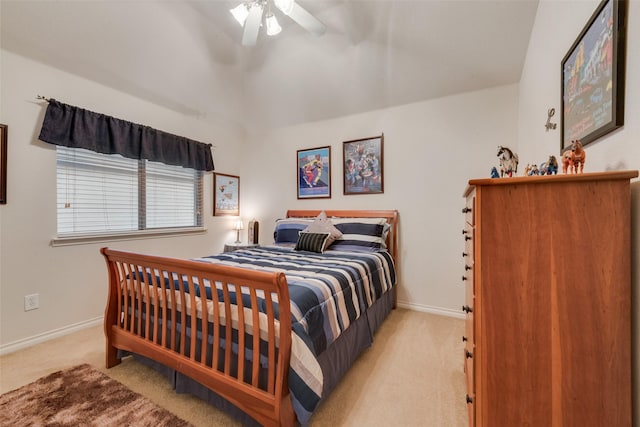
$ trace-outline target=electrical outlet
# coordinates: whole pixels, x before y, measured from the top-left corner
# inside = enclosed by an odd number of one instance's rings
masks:
[[[26,295],[24,298],[24,311],[28,311],[40,308],[39,301],[39,294],[32,294],[30,295]]]

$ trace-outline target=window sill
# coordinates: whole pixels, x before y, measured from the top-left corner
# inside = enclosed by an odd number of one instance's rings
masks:
[[[73,236],[60,236],[52,239],[50,243],[51,247],[78,245],[103,242],[135,240],[185,236],[190,235],[205,234],[208,230],[203,227],[192,227],[188,228],[176,228],[149,230],[135,231],[118,233],[102,234],[81,235]]]

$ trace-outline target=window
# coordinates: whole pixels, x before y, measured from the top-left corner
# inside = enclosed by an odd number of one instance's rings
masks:
[[[57,146],[57,231],[59,236],[70,236],[112,233],[157,229],[195,227],[202,227],[202,172],[191,169],[143,160],[135,160],[116,155],[105,155],[86,150]]]

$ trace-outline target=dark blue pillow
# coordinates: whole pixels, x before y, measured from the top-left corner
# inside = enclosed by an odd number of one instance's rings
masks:
[[[323,253],[326,248],[326,245],[330,235],[330,233],[306,233],[302,232],[304,233],[300,233],[298,240],[294,249],[296,251],[306,251],[318,253]]]
[[[287,218],[289,219],[281,219],[276,221],[276,226],[274,232],[274,240],[276,244],[291,243],[297,243],[299,234],[314,221],[311,219]]]

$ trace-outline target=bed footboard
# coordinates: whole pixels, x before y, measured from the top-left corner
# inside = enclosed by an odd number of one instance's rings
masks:
[[[291,312],[287,282],[283,273],[268,273],[199,262],[152,256],[118,251],[102,248],[101,252],[106,260],[109,278],[109,290],[104,322],[106,341],[106,367],[110,368],[121,362],[117,355],[117,349],[133,352],[155,360],[194,379],[228,400],[263,425],[294,425],[295,419],[287,384],[291,345]]]

